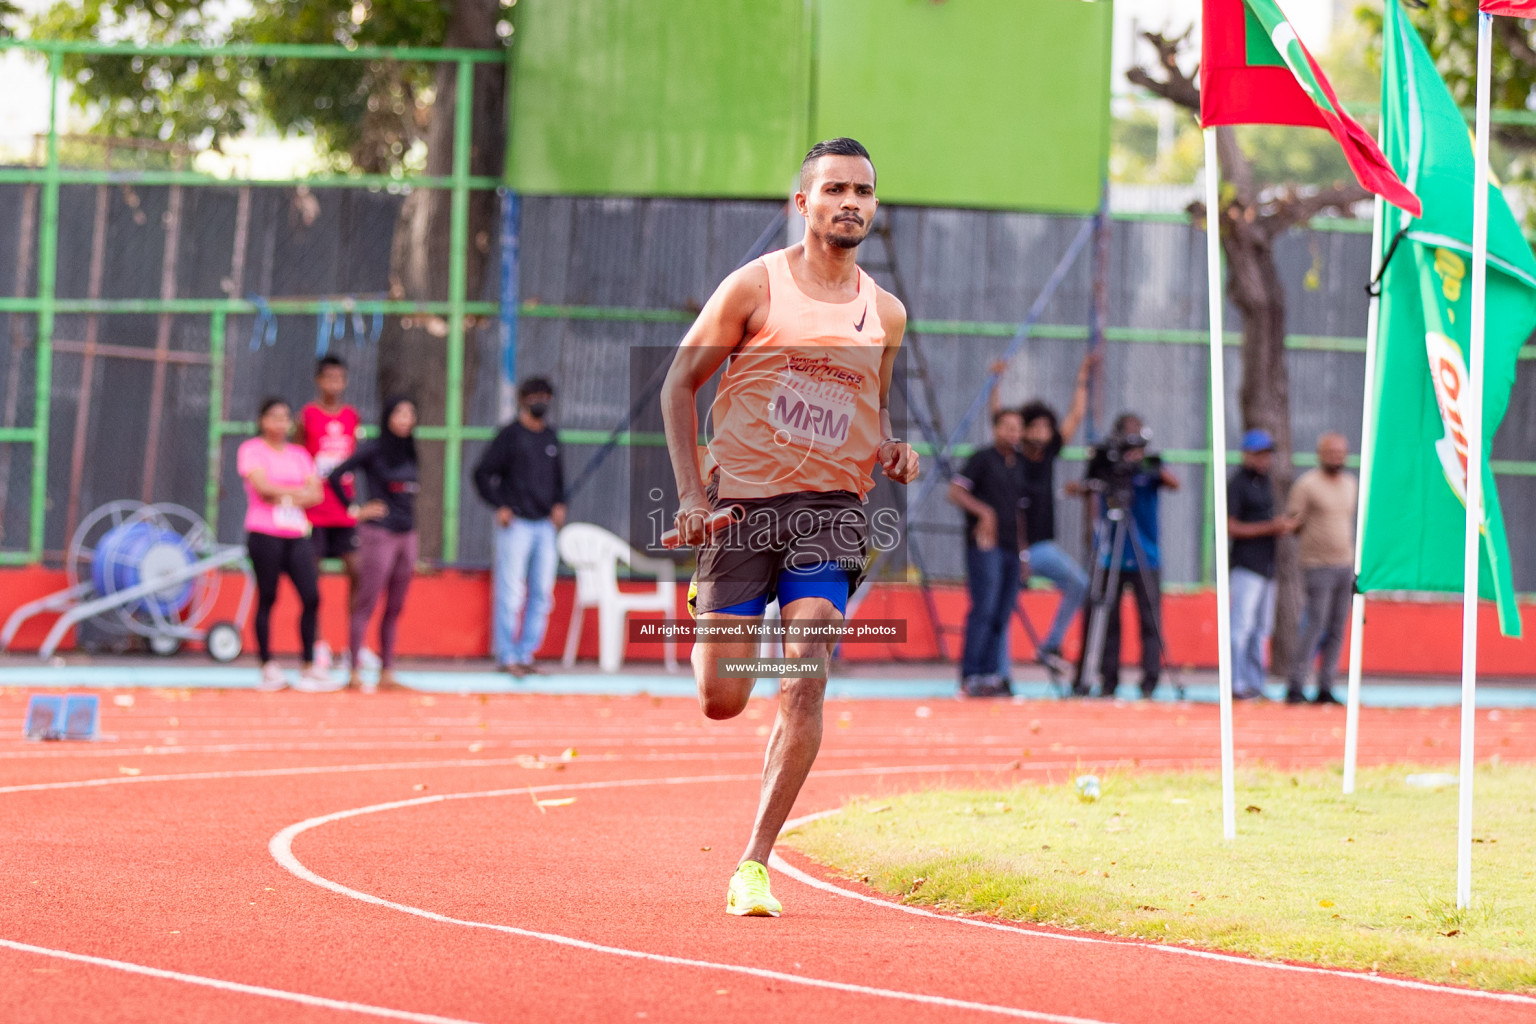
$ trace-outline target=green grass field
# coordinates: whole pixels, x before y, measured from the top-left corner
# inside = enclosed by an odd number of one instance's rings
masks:
[[[986,791],[950,790],[865,798],[789,834],[788,842],[818,862],[913,904],[1302,962],[1512,991],[1536,992],[1536,766],[1493,765],[1477,769],[1472,908],[1455,909],[1456,788],[1426,789],[1407,784],[1407,775],[1447,770],[1401,766],[1363,770],[1354,796],[1342,796],[1338,772],[1241,770],[1237,781],[1238,839],[1221,839],[1220,781],[1217,773],[1100,774],[1102,795],[1096,802],[1081,801],[1070,779],[1050,785]]]

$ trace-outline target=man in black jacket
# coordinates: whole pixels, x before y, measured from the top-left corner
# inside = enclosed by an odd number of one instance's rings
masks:
[[[536,377],[525,380],[518,389],[519,417],[501,430],[475,466],[474,481],[481,498],[495,510],[496,528],[493,579],[493,654],[500,670],[519,676],[537,672],[532,660],[543,640],[551,607],[557,562],[556,533],[564,525],[566,511],[563,472],[557,434],[546,422],[554,390],[548,380]]]

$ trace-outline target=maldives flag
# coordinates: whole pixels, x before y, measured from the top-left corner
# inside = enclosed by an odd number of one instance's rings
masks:
[[[1336,138],[1361,186],[1416,217],[1422,213],[1420,201],[1393,170],[1374,139],[1346,113],[1314,59],[1301,42],[1274,0],[1203,0],[1203,33],[1201,83],[1201,126],[1240,124],[1278,124],[1325,128]],[[1536,6],[1536,0],[1484,0],[1491,4]]]
[[[1480,0],[1479,10],[1484,13],[1514,17],[1527,18],[1536,17],[1536,0]]]

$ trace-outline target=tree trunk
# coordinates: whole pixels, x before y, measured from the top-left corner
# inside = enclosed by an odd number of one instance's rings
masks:
[[[447,422],[449,322],[441,317],[388,318],[379,341],[378,390],[381,399],[400,392],[411,396],[417,405],[421,424],[437,426]],[[447,301],[449,294],[452,191],[445,189],[416,189],[406,199],[395,228],[391,254],[391,298],[413,301]],[[473,89],[470,174],[482,176],[500,176],[505,148],[505,76],[501,66],[477,64]],[[457,66],[450,63],[437,66],[432,117],[426,133],[428,175],[446,177],[452,174]],[[422,485],[416,505],[422,557],[442,556],[444,444],[421,443]],[[481,296],[491,256],[491,240],[496,237],[497,198],[493,192],[470,192],[466,261],[466,294],[471,301]],[[499,0],[456,0],[444,44],[449,48],[494,49],[503,45],[496,34]],[[480,366],[472,336],[465,337],[464,400],[466,407]]]
[[[1228,264],[1227,295],[1242,314],[1242,376],[1240,388],[1240,407],[1244,429],[1264,428],[1274,436],[1276,447],[1271,477],[1277,513],[1283,510],[1293,478],[1288,371],[1285,354],[1286,296],[1273,255],[1273,239],[1263,224],[1227,216],[1222,241]],[[1271,672],[1284,676],[1295,656],[1302,599],[1302,586],[1295,541],[1289,536],[1279,539],[1277,554],[1277,605],[1271,657]]]

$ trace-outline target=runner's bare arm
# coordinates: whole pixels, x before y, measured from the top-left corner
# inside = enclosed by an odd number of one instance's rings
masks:
[[[678,523],[683,544],[694,545],[704,542],[703,518],[708,510],[697,452],[698,426],[695,395],[745,339],[762,328],[768,305],[768,275],[761,262],[755,261],[729,275],[716,290],[679,345],[660,393],[666,437],[677,486],[680,507]]]
[[[877,311],[880,316],[885,334],[885,347],[882,356],[880,390],[880,415],[882,436],[889,439],[895,436],[889,409],[889,394],[893,377],[895,362],[900,349],[907,320],[905,308],[895,296],[881,288],[877,296]],[[908,443],[882,443],[877,455],[887,477],[901,484],[908,484],[919,475],[919,456]]]

